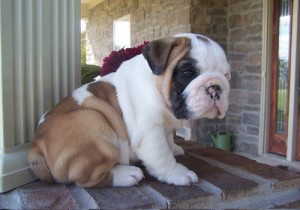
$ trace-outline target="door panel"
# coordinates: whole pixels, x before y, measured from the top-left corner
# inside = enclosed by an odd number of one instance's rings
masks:
[[[292,10],[292,0],[274,0],[273,22],[272,61],[272,74],[271,97],[270,120],[270,127],[269,152],[270,152],[285,156],[287,149],[287,139],[289,106],[288,102],[289,96],[289,90],[288,92],[289,84],[290,60],[290,50],[291,28],[292,22],[291,24],[292,16],[291,12]]]
[[[298,111],[297,126],[297,135],[296,150],[296,160],[299,160],[300,162],[300,77],[299,75],[298,90]]]

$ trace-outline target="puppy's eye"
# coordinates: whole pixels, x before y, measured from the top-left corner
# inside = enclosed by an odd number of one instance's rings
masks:
[[[182,72],[182,76],[186,78],[190,78],[195,76],[195,72],[190,70],[186,70]]]

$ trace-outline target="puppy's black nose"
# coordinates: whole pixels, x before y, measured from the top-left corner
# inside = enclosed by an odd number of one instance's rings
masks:
[[[215,100],[219,100],[220,99],[221,91],[222,93],[221,88],[219,85],[212,85],[208,87],[207,86],[206,91],[207,95],[210,95],[210,98]]]

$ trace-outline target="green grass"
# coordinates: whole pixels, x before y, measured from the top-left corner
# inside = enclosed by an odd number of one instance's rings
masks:
[[[287,100],[288,100],[287,97],[287,90],[278,90],[277,93],[277,108],[282,110],[286,110]]]
[[[278,133],[285,133],[286,118],[286,114],[287,106],[286,108],[287,102],[287,90],[278,90],[277,95],[277,102],[276,119],[276,129]]]

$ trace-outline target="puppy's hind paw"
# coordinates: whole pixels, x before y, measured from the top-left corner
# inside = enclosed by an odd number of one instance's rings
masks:
[[[141,169],[137,167],[133,166],[125,165],[117,165],[111,170],[111,174],[113,175],[113,186],[119,186],[124,187],[136,185],[144,178],[144,175]]]

